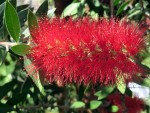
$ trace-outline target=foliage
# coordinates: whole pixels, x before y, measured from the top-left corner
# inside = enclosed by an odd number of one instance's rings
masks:
[[[104,112],[106,108],[110,112],[118,112],[119,109],[117,105],[113,105],[107,101],[107,97],[113,93],[117,93],[131,97],[134,95],[127,84],[122,83],[121,79],[119,80],[120,82],[116,85],[105,86],[105,87],[98,84],[94,86],[89,83],[87,86],[83,85],[72,84],[64,85],[58,82],[58,83],[49,84],[45,79],[40,76],[40,72],[36,71],[30,72],[30,68],[25,68],[30,65],[34,70],[34,66],[32,64],[32,60],[27,58],[26,55],[30,52],[30,48],[29,44],[31,39],[32,39],[31,30],[34,27],[38,28],[37,18],[47,14],[49,18],[55,17],[55,8],[49,9],[49,4],[48,0],[44,1],[35,13],[33,13],[34,8],[30,7],[29,4],[26,4],[18,6],[16,0],[1,0],[0,3],[0,69],[0,112],[3,113],[11,112],[12,113],[78,113],[93,113]],[[125,0],[127,1],[119,0],[114,0],[111,5],[104,3],[99,0],[73,0],[73,2],[65,8],[60,18],[66,18],[69,16],[76,18],[86,16],[96,19],[98,19],[102,17],[109,18],[112,16],[116,16],[121,19],[125,18],[133,23],[138,22],[147,27],[147,32],[145,33],[146,41],[146,49],[142,51],[137,57],[137,63],[144,69],[144,73],[148,74],[146,77],[140,76],[134,80],[134,82],[143,86],[150,87],[150,81],[149,77],[150,71],[150,49],[149,45],[150,41],[149,38],[150,28],[148,28],[150,25],[150,2],[145,0]],[[150,113],[150,102],[149,100],[145,102],[143,113]]]

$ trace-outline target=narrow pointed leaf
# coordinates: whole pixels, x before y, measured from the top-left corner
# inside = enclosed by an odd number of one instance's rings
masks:
[[[11,49],[15,54],[23,56],[24,55],[28,54],[30,51],[30,46],[25,44],[17,44],[19,45],[12,46]]]
[[[28,23],[29,31],[31,32],[33,28],[36,29],[34,28],[38,28],[38,22],[36,16],[32,13],[33,12],[29,10],[28,15]]]
[[[36,15],[40,17],[40,16],[47,15],[48,7],[48,0],[45,0],[38,9],[36,13]]]
[[[25,61],[24,59],[24,65],[27,72],[37,87],[41,93],[41,94],[45,95],[45,93],[44,88],[42,84],[39,76],[39,72],[36,71],[35,67],[30,60],[31,59],[28,59],[25,55],[24,57]]]
[[[121,5],[117,11],[116,15],[118,16],[124,9],[129,3],[131,1],[126,1],[128,2],[125,2]]]
[[[16,11],[14,7],[7,1],[6,3],[5,10],[5,14],[4,12],[5,16],[5,21],[7,29],[11,37],[17,42],[19,41],[20,31],[20,25],[18,16]]]

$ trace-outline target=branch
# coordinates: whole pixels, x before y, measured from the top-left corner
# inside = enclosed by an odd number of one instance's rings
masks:
[[[5,46],[13,46],[17,45],[17,43],[11,42],[0,42],[0,45]]]

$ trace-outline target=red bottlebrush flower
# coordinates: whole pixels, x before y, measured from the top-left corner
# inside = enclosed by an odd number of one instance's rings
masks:
[[[129,81],[136,73],[142,71],[139,67],[134,61],[134,56],[138,53],[141,48],[141,45],[143,45],[144,39],[142,38],[144,31],[139,29],[138,25],[129,24],[125,21],[120,21],[113,19],[108,20],[104,19],[96,21],[97,20],[90,20],[89,18],[74,20],[70,19],[68,20],[55,18],[50,20],[46,18],[47,19],[39,19],[39,28],[32,31],[32,48],[31,53],[27,56],[32,59],[33,63],[36,67],[36,69],[41,71],[43,77],[44,77],[50,82],[57,81],[61,81],[64,83],[73,83],[71,82],[79,83],[83,82],[85,84],[90,83],[97,84],[95,83],[108,84],[113,84],[117,82],[117,76],[122,77],[125,81]]]
[[[108,102],[109,100],[111,105],[115,105],[118,106],[119,110],[115,113],[123,113],[125,111],[128,113],[141,113],[142,109],[143,111],[144,106],[144,102],[143,100],[136,97],[132,98],[126,95],[116,94],[118,93],[110,95],[107,97]],[[107,112],[106,110],[106,113],[110,113],[112,112]]]

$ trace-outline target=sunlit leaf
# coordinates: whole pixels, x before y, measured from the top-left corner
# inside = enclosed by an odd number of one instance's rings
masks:
[[[77,3],[73,3],[66,7],[63,12],[62,15],[64,17],[73,15],[77,14],[78,10],[79,6],[80,8],[81,3],[79,2]]]
[[[78,101],[74,102],[71,106],[71,108],[80,108],[85,107],[85,103],[81,101]]]
[[[122,82],[121,82],[117,84],[117,88],[123,95],[125,93],[126,89],[126,84]]]
[[[54,11],[55,13],[56,8],[54,8],[49,10],[48,11],[47,17],[48,16],[50,18],[54,16]]]
[[[110,109],[110,111],[115,113],[116,112],[119,110],[119,107],[115,105],[112,105]]]
[[[94,95],[98,97],[98,101],[99,100],[106,98],[110,93],[112,93],[115,87],[113,86],[109,86],[102,88],[102,89],[94,94]]]
[[[127,18],[132,18],[133,16],[142,14],[141,10],[136,10],[127,16],[129,17]]]
[[[94,100],[90,101],[90,109],[95,110],[93,109],[97,109],[102,103],[102,101],[101,101]]]
[[[148,57],[144,59],[141,63],[142,64],[148,67],[149,69],[150,67],[150,57]]]
[[[96,7],[100,7],[101,4],[99,0],[93,0],[93,2]]]
[[[129,3],[131,1],[126,1],[128,2],[125,2],[121,5],[117,11],[116,15],[118,16],[124,9]]]

